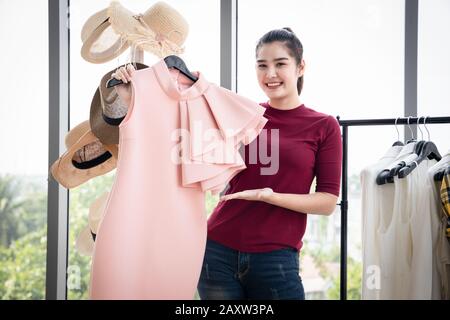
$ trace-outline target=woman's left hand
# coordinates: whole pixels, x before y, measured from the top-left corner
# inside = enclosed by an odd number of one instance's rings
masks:
[[[231,194],[226,195],[221,197],[219,201],[225,201],[233,199],[238,199],[254,201],[263,201],[273,194],[273,190],[270,188],[262,188],[264,189],[259,189],[247,190]]]

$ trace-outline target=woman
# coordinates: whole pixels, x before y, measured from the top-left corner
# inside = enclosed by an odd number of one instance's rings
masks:
[[[334,210],[339,195],[342,151],[340,128],[335,118],[308,108],[299,99],[303,84],[305,64],[302,44],[290,28],[267,32],[259,41],[256,47],[256,72],[258,83],[268,98],[268,102],[262,104],[266,109],[265,116],[268,120],[264,130],[257,139],[245,148],[245,159],[247,168],[232,179],[226,192],[208,220],[208,239],[198,291],[201,299],[304,299],[304,290],[299,273],[299,252],[306,226],[307,214],[330,215]],[[261,149],[271,151],[271,162],[269,167]],[[310,187],[315,176],[317,189],[310,195]]]

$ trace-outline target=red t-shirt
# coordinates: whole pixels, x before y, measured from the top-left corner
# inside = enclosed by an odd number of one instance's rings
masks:
[[[316,191],[330,193],[338,196],[340,189],[342,146],[340,127],[336,119],[332,116],[317,112],[303,105],[290,110],[279,110],[262,103],[266,108],[265,117],[269,120],[256,140],[245,147],[245,161],[247,168],[234,177],[230,182],[226,194],[252,189],[269,187],[278,193],[309,194],[313,179],[316,177]],[[208,220],[208,238],[231,248],[244,252],[263,252],[290,247],[300,250],[307,223],[307,215],[260,201],[234,199],[219,202]],[[280,147],[275,146],[278,139]]]

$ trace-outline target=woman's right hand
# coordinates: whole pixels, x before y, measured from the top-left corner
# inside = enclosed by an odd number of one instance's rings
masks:
[[[128,64],[125,66],[123,66],[116,70],[111,76],[111,78],[116,78],[114,79],[122,80],[123,84],[117,85],[115,87],[116,90],[119,95],[123,101],[127,106],[127,107],[130,105],[132,92],[132,87],[129,83],[133,74],[135,70],[134,66],[132,64]]]

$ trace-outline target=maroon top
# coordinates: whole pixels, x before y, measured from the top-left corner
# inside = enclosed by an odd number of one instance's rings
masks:
[[[339,197],[341,169],[342,147],[340,126],[334,117],[315,111],[302,105],[290,110],[279,110],[262,103],[266,108],[265,117],[269,120],[256,140],[245,147],[245,162],[248,167],[231,180],[226,194],[252,189],[268,187],[279,193],[309,194],[312,182],[316,176],[316,192],[328,192]],[[260,201],[234,199],[219,202],[208,221],[208,238],[231,248],[244,252],[264,252],[289,247],[300,250],[307,223],[307,215]],[[279,149],[274,143],[279,140]],[[278,133],[279,139],[275,139]]]

